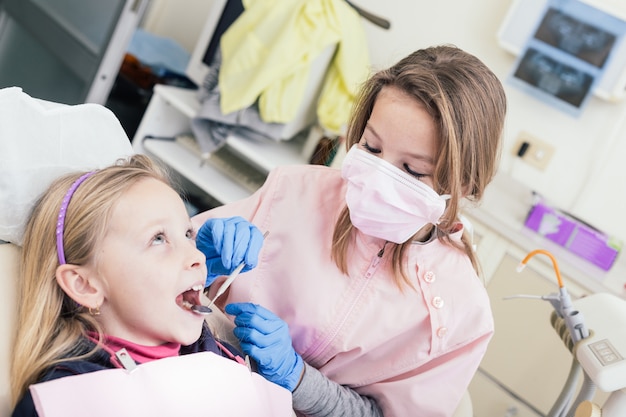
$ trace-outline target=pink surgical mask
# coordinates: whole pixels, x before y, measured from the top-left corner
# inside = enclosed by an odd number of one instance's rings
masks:
[[[347,182],[346,200],[349,210],[352,224],[365,234],[399,244],[405,242],[427,224],[438,224],[445,210],[447,196],[440,196],[432,188],[386,161],[354,146],[347,153],[342,166],[342,176]]]

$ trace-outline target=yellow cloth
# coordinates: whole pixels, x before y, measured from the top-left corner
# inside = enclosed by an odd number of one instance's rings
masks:
[[[369,74],[369,54],[364,31],[359,15],[343,0],[243,0],[244,11],[221,37],[222,60],[219,79],[221,98],[221,110],[225,114],[248,107],[258,99],[260,116],[266,122],[287,123],[293,119],[300,105],[309,77],[310,66],[320,52],[330,45],[337,44],[337,49],[327,73],[317,107],[318,118],[321,125],[332,132],[341,133],[347,122],[356,93]]]

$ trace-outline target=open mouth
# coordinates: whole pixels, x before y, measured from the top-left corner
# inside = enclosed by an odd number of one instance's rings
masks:
[[[202,284],[198,284],[188,289],[179,295],[176,300],[178,305],[182,308],[191,311],[192,306],[201,304],[200,295],[203,288]]]

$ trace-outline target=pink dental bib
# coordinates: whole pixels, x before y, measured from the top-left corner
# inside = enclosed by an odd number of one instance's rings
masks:
[[[186,415],[203,416],[228,416],[288,417],[292,415],[291,392],[266,380],[246,367],[210,352],[198,353],[161,359],[139,365],[133,370],[111,369],[67,377],[32,385],[30,389],[38,414],[42,417],[83,417],[142,416],[177,417]]]

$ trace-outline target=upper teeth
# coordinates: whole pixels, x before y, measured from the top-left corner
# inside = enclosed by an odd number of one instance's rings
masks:
[[[203,288],[204,287],[200,284],[196,285],[194,285],[194,286],[190,288],[195,291],[201,291]]]

